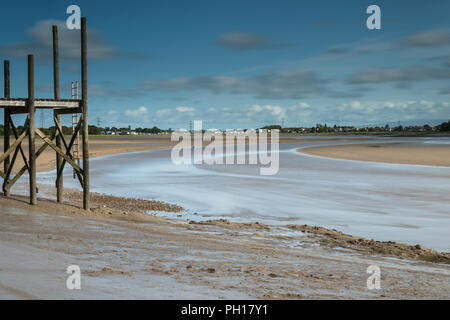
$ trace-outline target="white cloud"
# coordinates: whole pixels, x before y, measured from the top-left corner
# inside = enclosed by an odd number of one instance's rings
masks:
[[[155,111],[154,114],[152,112],[152,121],[155,121],[155,123],[164,123],[169,126],[186,124],[184,126],[188,125],[188,120],[195,120],[194,118],[195,112],[195,108],[191,107],[181,106],[166,108],[162,108]],[[199,120],[204,120],[203,117],[200,117]]]
[[[272,105],[263,105],[255,104],[238,108],[223,108],[218,111],[222,113],[221,121],[245,127],[251,124],[281,124],[284,119],[285,126],[308,126],[318,122],[323,123],[334,124],[339,120],[341,124],[352,124],[356,125],[377,124],[385,124],[386,122],[407,121],[426,121],[431,120],[448,119],[448,111],[450,108],[450,102],[442,102],[423,100],[416,100],[394,101],[387,100],[383,101],[366,101],[355,100],[332,106],[313,106],[307,103],[303,102],[288,106]]]
[[[310,105],[307,103],[301,102],[301,103],[291,106],[287,109],[290,111],[307,110],[312,109],[311,105]]]
[[[110,110],[106,115],[104,119],[106,122],[111,123],[116,123],[120,118],[120,113],[118,111],[114,110]]]
[[[366,122],[371,122],[394,121],[401,120],[405,121],[426,119],[431,120],[436,120],[440,118],[444,119],[448,118],[448,111],[450,107],[450,102],[437,102],[422,100],[417,101],[413,100],[408,101],[352,101],[348,103],[343,103],[329,110],[331,112],[337,112],[345,119],[349,121]]]
[[[171,111],[170,109],[160,109],[156,111],[156,116],[159,117],[163,117],[169,115]]]
[[[179,106],[177,108],[176,106],[176,111],[181,112],[179,113],[191,112],[195,111],[195,109],[191,107]]]
[[[142,106],[137,109],[132,110],[128,109],[125,112],[125,116],[138,119],[146,118],[148,113],[148,111],[146,107],[144,106]]]
[[[245,108],[244,110],[249,118],[253,118],[257,119],[262,117],[270,119],[270,118],[275,120],[277,121],[281,121],[286,115],[285,110],[281,107],[277,105],[261,105],[255,104]]]

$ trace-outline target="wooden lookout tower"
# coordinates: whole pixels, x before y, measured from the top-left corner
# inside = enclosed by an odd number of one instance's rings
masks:
[[[83,190],[83,208],[89,210],[90,205],[89,196],[89,163],[88,140],[88,112],[87,67],[87,41],[86,18],[81,18],[81,99],[60,99],[59,64],[58,31],[57,26],[53,26],[52,30],[53,36],[53,65],[54,99],[39,99],[34,96],[34,55],[28,55],[28,98],[10,98],[10,64],[8,60],[4,60],[4,98],[0,98],[0,108],[4,108],[4,152],[0,157],[0,163],[4,162],[4,170],[0,170],[0,175],[3,179],[3,194],[9,197],[11,188],[26,171],[29,175],[30,204],[34,206],[37,202],[36,169],[36,160],[48,146],[56,152],[56,175],[57,202],[63,202],[63,172],[66,162],[72,166]],[[35,125],[35,114],[37,109],[52,109],[55,129],[49,138]],[[63,134],[60,116],[66,114],[80,114],[81,116],[73,131],[70,141],[66,140]],[[82,138],[82,168],[78,165],[74,158],[73,146],[80,131]],[[20,136],[10,116],[17,114],[27,114],[24,126],[25,130]],[[24,165],[13,177],[12,170],[19,152],[23,159]],[[22,147],[22,143],[28,136],[28,160]],[[45,143],[36,151],[35,140],[39,136]],[[16,140],[11,144],[11,134]]]

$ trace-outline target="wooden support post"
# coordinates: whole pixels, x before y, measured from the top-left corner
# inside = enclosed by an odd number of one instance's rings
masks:
[[[10,112],[9,108],[4,108],[4,151],[8,150],[10,146]],[[4,64],[4,98],[10,98],[10,68],[9,61],[5,59]],[[8,156],[4,162],[4,173],[8,172],[8,170],[10,163],[10,157]],[[5,180],[3,184],[3,191],[5,196],[9,196],[10,192],[9,188],[5,188],[7,181]]]
[[[60,98],[60,94],[59,71],[59,56],[58,35],[58,31],[57,26],[54,25],[52,28],[53,40],[53,69],[54,91],[54,98],[58,101]],[[63,175],[61,175],[56,178],[57,202],[63,202]],[[63,158],[56,152],[56,171],[58,171],[62,164]],[[61,137],[58,135],[56,135],[56,143],[57,147],[61,148]],[[54,109],[54,116],[60,124],[60,116]]]
[[[83,123],[82,134],[83,156],[83,207],[86,211],[90,209],[90,190],[89,167],[88,133],[88,95],[87,78],[87,41],[86,18],[82,16],[81,21],[81,75],[82,97],[82,119]]]
[[[37,202],[36,167],[35,148],[35,117],[34,94],[34,55],[28,55],[28,109],[29,125],[28,129],[29,143],[29,175],[30,197],[30,204],[34,206]]]

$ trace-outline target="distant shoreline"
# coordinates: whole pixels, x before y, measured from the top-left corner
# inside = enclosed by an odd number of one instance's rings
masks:
[[[137,135],[133,136],[129,135],[96,135],[90,136],[89,143],[90,157],[93,158],[101,156],[108,155],[141,151],[158,150],[170,148],[178,143],[170,140],[170,135]],[[313,141],[334,141],[340,137],[345,138],[351,136],[356,136],[356,139],[366,139],[372,135],[380,136],[401,137],[429,136],[434,137],[448,137],[450,134],[446,134],[441,132],[430,132],[395,134],[361,132],[359,133],[328,133],[300,134],[286,133],[280,134],[280,143],[303,143]],[[377,160],[372,160],[366,156],[356,157],[345,152],[341,151],[336,153],[334,149],[325,150],[319,147],[315,148],[302,149],[302,152],[334,158],[359,160],[381,162],[392,162],[390,158]],[[56,153],[49,147],[37,158],[37,170],[40,172],[48,171],[54,169],[56,165]],[[13,173],[18,172],[23,165],[23,161],[21,157],[17,157]],[[436,165],[435,162],[430,163],[426,161],[398,162],[393,163],[423,164]],[[28,150],[26,139],[22,144],[23,150]],[[36,142],[37,149],[43,144],[39,138]],[[0,149],[3,149],[3,139],[0,139]],[[450,166],[447,162],[444,166]],[[430,150],[431,146],[426,149]]]

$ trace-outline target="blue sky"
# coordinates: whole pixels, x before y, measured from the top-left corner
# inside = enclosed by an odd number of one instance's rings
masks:
[[[11,60],[12,82],[12,96],[26,97],[26,53],[36,54],[36,97],[52,97],[51,44],[51,24],[60,26],[62,96],[70,96],[70,81],[79,80],[79,32],[65,29],[66,9],[71,4],[79,4],[83,16],[87,16],[89,35],[89,123],[96,124],[99,117],[103,126],[117,126],[177,128],[188,126],[189,120],[203,120],[205,128],[253,128],[284,122],[284,126],[311,126],[317,123],[356,125],[383,125],[387,123],[436,123],[450,119],[450,1],[433,0],[432,4],[421,1],[333,1],[329,0],[301,1],[70,1],[4,2],[0,16],[0,57]],[[366,7],[375,3],[381,7],[381,30],[368,30],[366,26]],[[50,125],[50,117],[44,124]]]

